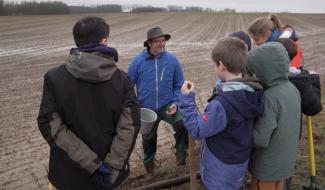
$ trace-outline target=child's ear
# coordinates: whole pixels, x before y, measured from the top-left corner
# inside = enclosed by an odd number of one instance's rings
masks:
[[[108,38],[102,38],[99,43],[99,44],[104,45],[108,45]]]
[[[225,65],[224,65],[222,61],[219,61],[219,66],[222,71],[226,71],[227,69]]]

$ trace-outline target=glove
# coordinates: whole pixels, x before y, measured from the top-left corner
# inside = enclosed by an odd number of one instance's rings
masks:
[[[92,178],[95,184],[97,184],[99,186],[110,189],[113,189],[113,186],[109,179],[111,171],[110,167],[107,164],[103,163],[98,168],[94,173],[92,176]]]

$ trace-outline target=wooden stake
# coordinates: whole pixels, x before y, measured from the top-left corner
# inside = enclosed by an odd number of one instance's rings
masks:
[[[197,156],[195,150],[195,141],[189,133],[188,137],[189,143],[189,156],[190,180],[190,190],[196,190],[198,189],[198,185],[196,176],[197,174]]]

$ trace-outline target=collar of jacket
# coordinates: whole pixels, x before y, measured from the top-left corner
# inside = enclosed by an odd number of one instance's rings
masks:
[[[76,51],[78,50],[78,51],[91,53],[93,52],[97,52],[107,56],[112,57],[114,58],[115,62],[118,62],[118,53],[116,49],[111,47],[106,46],[106,45],[99,44],[95,44],[91,43],[93,44],[88,44],[81,46],[77,48],[73,48],[70,50],[70,54],[72,54]]]
[[[259,91],[263,90],[263,88],[262,84],[261,84],[259,79],[255,76],[251,77],[246,77],[238,78],[228,81],[231,82],[240,82],[248,86],[249,86],[255,90],[255,91]]]
[[[225,92],[241,90],[252,91],[250,92],[258,91],[262,91],[263,89],[262,85],[260,83],[259,79],[258,79],[255,77],[242,77],[244,78],[239,78],[235,79],[225,82],[218,82],[215,87],[212,94],[208,99],[207,101],[210,102],[221,92]]]
[[[151,60],[155,59],[155,56],[148,51],[146,49],[146,53],[147,52],[145,56],[145,60]],[[161,58],[165,57],[166,53],[167,54],[165,50],[164,52],[160,53],[158,57],[158,59],[163,59]]]
[[[281,33],[278,28],[276,28],[272,30],[272,33],[270,37],[268,38],[267,42],[272,42],[278,39],[281,34]]]

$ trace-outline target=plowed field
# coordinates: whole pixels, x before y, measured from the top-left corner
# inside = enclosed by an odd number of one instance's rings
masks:
[[[38,130],[36,120],[42,92],[43,75],[51,68],[62,64],[67,57],[69,49],[73,47],[72,28],[75,22],[84,15],[64,15],[60,16],[22,16],[0,17],[0,189],[47,189],[47,177],[49,150],[48,146]],[[166,13],[162,14],[109,14],[97,15],[105,18],[111,27],[110,45],[118,50],[120,56],[119,67],[126,70],[132,58],[143,49],[143,42],[146,37],[146,32],[150,27],[159,26],[173,36],[167,44],[168,50],[178,57],[182,65],[186,80],[190,80],[196,83],[199,95],[197,101],[201,109],[206,103],[206,99],[210,95],[215,79],[214,67],[210,58],[211,51],[217,39],[235,31],[246,30],[250,21],[261,15],[255,14],[184,14]],[[291,14],[280,15],[284,24],[294,25],[300,38],[300,42],[304,57],[306,68],[325,74],[325,15]],[[174,159],[173,150],[173,138],[171,128],[163,124],[159,133],[159,143],[157,159],[161,164],[172,163]],[[131,158],[132,176],[140,175],[145,172],[141,163],[142,155],[140,137]],[[319,174],[325,175],[325,163]],[[306,167],[304,176],[307,180],[308,172]],[[325,152],[321,152],[316,158],[324,156]],[[325,138],[317,143],[325,144]]]

